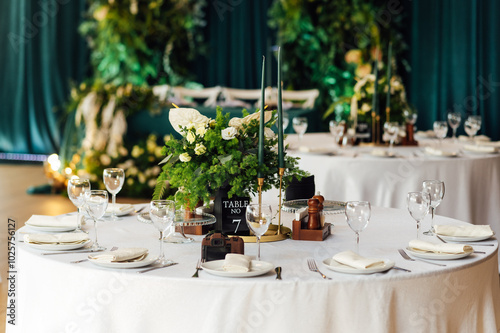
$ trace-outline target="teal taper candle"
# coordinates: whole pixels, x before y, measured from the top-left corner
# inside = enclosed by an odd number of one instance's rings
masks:
[[[389,45],[388,55],[387,66],[387,88],[388,86],[386,101],[386,110],[388,110],[390,109],[391,89],[391,82],[390,84],[391,77],[391,73],[392,53],[392,42],[390,42]]]
[[[374,73],[375,77],[374,86],[374,90],[372,100],[372,111],[374,111],[377,115],[378,113],[377,97],[378,83],[378,62],[379,52],[378,47],[376,53],[376,58],[374,64]]]
[[[283,122],[282,99],[282,92],[281,69],[281,49],[279,46],[278,51],[278,102],[277,106],[278,118],[278,168],[285,168],[284,156],[284,152],[283,135],[284,137],[283,128]]]
[[[263,56],[262,69],[261,93],[260,121],[259,133],[258,152],[259,170],[263,167],[264,163],[264,133],[265,117],[264,113],[265,97],[265,56]],[[263,178],[262,172],[258,170],[258,178]]]

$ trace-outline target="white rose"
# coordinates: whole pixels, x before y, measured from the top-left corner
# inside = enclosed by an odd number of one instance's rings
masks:
[[[221,131],[221,135],[224,140],[229,140],[234,139],[237,133],[237,129],[234,127],[229,127]]]
[[[196,155],[201,155],[205,153],[206,151],[206,147],[202,144],[196,144],[196,146],[194,150]]]
[[[264,130],[264,134],[265,138],[270,139],[274,137],[275,135],[275,134],[272,129],[271,129],[267,127],[265,127]]]
[[[233,118],[229,121],[229,126],[236,127],[234,128],[240,129],[244,123],[248,125],[254,119],[260,122],[260,111],[255,113],[254,113],[245,117],[242,119],[237,117]],[[272,112],[267,110],[264,114],[265,119],[265,123],[266,123],[271,120],[272,116]]]
[[[207,130],[206,128],[206,124],[198,124],[198,125],[196,129],[196,134],[197,134],[201,137],[203,138]]]
[[[185,162],[189,162],[191,159],[191,155],[190,157],[188,153],[182,153],[184,154],[180,154],[179,157],[180,161]]]
[[[194,134],[192,133],[194,132],[189,131],[186,136],[186,138],[189,143],[193,143],[195,140],[196,139]]]

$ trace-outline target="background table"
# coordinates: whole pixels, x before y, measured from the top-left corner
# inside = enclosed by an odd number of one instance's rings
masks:
[[[392,158],[371,156],[372,149],[387,149],[387,147],[366,147],[342,148],[338,155],[330,155],[336,150],[332,136],[326,133],[312,133],[306,134],[300,144],[297,135],[289,135],[286,141],[290,144],[289,155],[300,157],[299,166],[314,175],[316,188],[326,199],[342,201],[355,200],[366,200],[377,206],[401,208],[406,208],[406,196],[409,191],[421,191],[423,179],[438,179],[445,182],[446,193],[443,200],[435,213],[476,224],[489,224],[500,235],[500,154],[481,154],[465,152],[459,157],[443,157],[426,155],[422,147],[394,147],[398,157]],[[437,140],[425,140],[424,145],[437,144]],[[424,224],[424,228],[430,228],[430,214]],[[309,149],[309,152],[300,152],[299,147]]]
[[[361,235],[361,254],[394,260],[398,266],[413,270],[409,273],[394,270],[370,275],[348,275],[329,271],[321,262],[339,252],[354,248],[354,234],[346,224],[342,215],[327,215],[327,221],[334,223],[333,233],[325,242],[287,241],[261,244],[262,259],[283,268],[283,281],[277,281],[273,271],[262,277],[236,279],[215,277],[202,270],[198,279],[191,278],[200,254],[202,236],[197,236],[194,244],[166,244],[167,256],[177,261],[178,265],[138,275],[137,269],[117,270],[96,267],[91,263],[69,264],[69,261],[84,258],[87,254],[70,254],[45,256],[23,244],[18,245],[18,316],[20,325],[14,329],[8,325],[8,332],[161,332],[251,332],[256,331],[299,332],[496,332],[500,327],[500,297],[497,258],[498,245],[495,240],[488,240],[496,246],[477,246],[484,254],[475,254],[460,260],[445,261],[448,267],[440,267],[420,262],[408,262],[399,256],[397,249],[404,247],[415,235],[415,223],[405,210],[373,208],[369,226]],[[102,245],[123,247],[144,246],[156,254],[158,233],[152,225],[138,222],[134,215],[120,221],[99,223],[99,240]],[[319,268],[333,280],[325,280],[307,268],[306,258],[315,258]],[[245,254],[256,255],[256,244],[245,244]],[[437,217],[439,223],[462,223],[443,217]],[[293,214],[283,214],[283,220],[290,224]]]

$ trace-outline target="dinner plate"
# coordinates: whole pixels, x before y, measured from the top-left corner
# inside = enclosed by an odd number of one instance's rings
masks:
[[[406,250],[412,255],[418,258],[424,259],[439,260],[450,260],[463,258],[468,256],[474,252],[474,250],[473,249],[467,252],[455,254],[442,253],[438,253],[419,251],[415,250],[411,248],[407,247]]]
[[[49,227],[35,226],[30,224],[26,224],[28,227],[32,229],[37,231],[48,232],[65,232],[72,231],[76,229],[76,225],[73,227],[65,226],[67,227]]]
[[[383,264],[372,267],[365,269],[359,269],[355,268],[342,264],[338,262],[332,258],[328,258],[323,260],[323,264],[330,270],[342,273],[353,274],[371,274],[385,271],[390,269],[396,264],[393,260],[385,259]]]
[[[137,268],[147,266],[155,262],[157,258],[156,257],[152,257],[148,255],[147,257],[142,260],[138,261],[122,262],[107,262],[99,261],[92,259],[89,258],[89,260],[92,264],[103,267],[110,268]]]
[[[54,251],[61,251],[78,249],[83,247],[88,244],[91,240],[90,239],[82,243],[76,244],[42,244],[24,243],[31,247],[37,249],[41,250]]]
[[[215,260],[206,262],[201,265],[202,269],[208,273],[213,275],[225,277],[250,277],[259,276],[265,274],[274,269],[274,265],[268,262],[253,260],[251,262],[250,271],[246,272],[236,272],[224,271],[223,266],[225,260]]]
[[[119,207],[122,206],[128,206],[130,207],[122,210],[118,210],[116,213],[116,216],[124,216],[129,214],[135,211],[135,207],[133,205],[127,204],[117,204],[115,205]],[[111,215],[112,211],[107,210],[104,215],[106,217],[112,216]],[[112,204],[111,204],[108,207],[109,209]]]
[[[455,236],[451,236],[439,235],[439,237],[446,241],[459,242],[474,242],[486,240],[492,237],[493,237],[494,233],[492,235],[477,237],[473,237]]]

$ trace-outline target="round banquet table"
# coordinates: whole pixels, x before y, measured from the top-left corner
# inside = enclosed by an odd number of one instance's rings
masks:
[[[23,243],[18,244],[17,252],[18,282],[18,326],[7,325],[7,332],[189,332],[462,332],[496,332],[500,327],[500,297],[497,259],[499,243],[494,239],[477,243],[474,249],[486,252],[457,260],[442,261],[447,267],[441,267],[417,261],[405,261],[396,250],[405,247],[416,234],[415,223],[405,210],[373,207],[369,225],[361,234],[360,251],[362,255],[394,260],[397,266],[411,270],[411,273],[395,270],[367,275],[342,274],[327,269],[321,261],[343,250],[354,249],[354,234],[347,225],[343,215],[326,215],[326,221],[333,223],[332,234],[323,242],[287,240],[261,244],[262,260],[283,268],[282,281],[276,280],[274,272],[251,278],[233,278],[214,276],[202,270],[197,278],[191,278],[200,257],[202,236],[195,236],[196,242],[188,244],[165,244],[167,256],[179,264],[142,274],[136,272],[141,269],[112,269],[95,266],[89,262],[70,264],[73,260],[85,258],[86,254],[75,253],[47,256]],[[100,244],[109,247],[148,247],[152,256],[157,254],[158,233],[152,225],[137,221],[136,216],[128,216],[117,222],[98,222]],[[319,268],[332,280],[323,280],[319,274],[308,270],[307,258],[315,258]],[[461,224],[465,222],[438,216],[437,223]],[[256,255],[256,243],[246,243],[245,254]],[[290,225],[294,214],[283,213],[284,225]],[[95,231],[87,224],[91,238]]]
[[[500,233],[500,154],[471,153],[463,150],[463,144],[453,144],[452,139],[446,139],[444,145],[445,149],[455,150],[462,149],[461,154],[457,157],[433,156],[425,153],[424,146],[439,147],[437,140],[427,139],[419,141],[420,147],[409,147],[395,146],[396,157],[391,158],[374,156],[370,153],[375,149],[387,151],[388,147],[380,147],[356,146],[337,150],[332,136],[327,133],[311,133],[305,135],[300,144],[297,135],[289,135],[286,140],[289,145],[288,155],[300,157],[299,167],[315,175],[315,186],[326,199],[339,201],[360,200],[370,201],[374,205],[385,207],[406,208],[406,197],[408,192],[421,190],[423,179],[438,179],[444,181],[446,189],[443,201],[436,210],[437,214],[454,218],[474,224],[489,224],[496,233]],[[430,221],[430,215],[423,224],[428,228]]]

